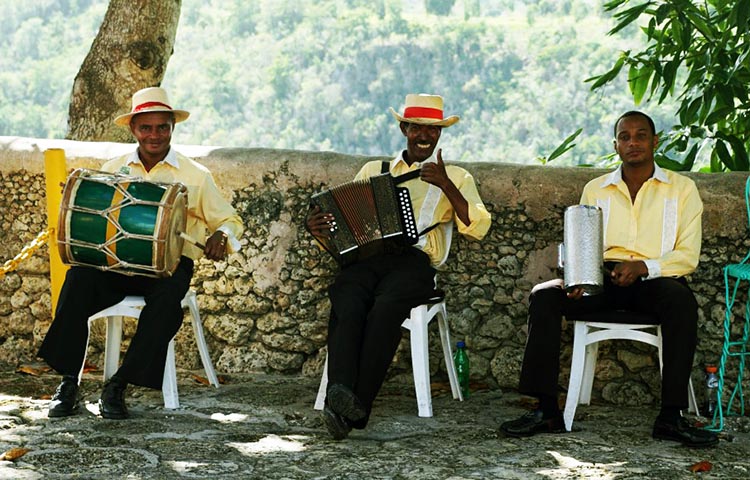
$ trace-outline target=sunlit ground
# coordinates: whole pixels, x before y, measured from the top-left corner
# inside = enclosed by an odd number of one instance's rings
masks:
[[[163,478],[289,478],[407,478],[411,480],[429,480],[443,478],[522,478],[623,480],[627,478],[749,478],[747,432],[750,428],[750,419],[733,417],[730,427],[734,440],[728,437],[715,449],[689,450],[673,442],[654,442],[647,433],[652,411],[602,406],[582,408],[581,430],[568,435],[551,436],[543,435],[521,440],[505,438],[497,433],[497,420],[518,414],[518,397],[506,392],[481,391],[464,403],[452,401],[448,393],[436,396],[435,418],[417,418],[411,386],[387,386],[373,422],[365,431],[353,431],[348,441],[332,442],[319,415],[311,408],[319,379],[253,376],[239,377],[218,391],[193,384],[183,385],[184,406],[177,410],[164,410],[161,392],[132,388],[127,400],[132,409],[133,421],[109,421],[98,418],[99,384],[87,382],[79,415],[63,419],[47,419],[47,406],[57,378],[9,377],[0,397],[0,453],[18,449],[29,449],[14,461],[0,461],[0,479],[79,478],[82,474],[94,478],[140,479]],[[692,473],[691,467],[705,461],[713,467],[703,474]],[[602,423],[617,426],[607,430]]]
[[[230,423],[237,423],[242,422],[248,419],[248,415],[244,414],[233,413],[229,414],[218,413],[214,413],[209,417],[213,420],[223,423],[229,424]]]
[[[46,406],[50,400],[41,400],[28,397],[0,394],[0,414],[4,414],[8,415],[17,414],[19,409],[26,405],[32,405],[40,408],[33,408],[23,409],[23,418],[30,421],[34,421],[43,418],[47,418]]]
[[[264,454],[278,452],[300,452],[306,449],[303,441],[309,440],[309,436],[297,435],[279,436],[271,434],[255,442],[244,443],[232,442],[227,444],[236,449],[242,454],[249,455]]]
[[[566,456],[554,451],[547,451],[547,453],[554,457],[559,464],[559,468],[541,470],[537,471],[538,474],[543,475],[551,479],[561,479],[572,478],[587,479],[608,480],[615,479],[622,471],[618,472],[614,471],[628,462],[618,462],[606,464],[598,463],[593,463],[580,461],[572,457]]]
[[[230,442],[226,444],[247,457],[277,453],[299,452],[305,450],[304,441],[310,439],[306,436],[291,435],[287,436],[269,435],[255,442]],[[234,462],[228,461],[224,462],[220,461],[211,463],[192,461],[166,461],[172,470],[182,475],[191,475],[200,474],[202,478],[210,477],[211,473],[234,471],[238,468]],[[234,421],[238,421],[238,417],[243,417],[243,415],[230,415],[214,414],[210,418],[223,417],[235,417]]]

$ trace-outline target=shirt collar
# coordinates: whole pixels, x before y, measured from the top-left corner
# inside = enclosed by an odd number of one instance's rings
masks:
[[[430,157],[422,162],[416,162],[409,166],[404,159],[404,151],[402,150],[395,159],[391,162],[390,169],[392,171],[396,170],[399,164],[402,164],[404,169],[420,168],[422,164],[431,162],[434,163],[436,162],[434,151]]]
[[[601,187],[605,187],[611,185],[615,185],[619,183],[622,179],[622,165],[619,165],[617,169],[605,177],[602,182]],[[654,163],[654,172],[651,178],[659,181],[663,183],[671,183],[666,173],[658,164]]]
[[[179,170],[179,162],[176,153],[171,147],[166,157],[159,163],[165,163]],[[139,164],[143,165],[138,155],[137,149],[127,157],[126,165]]]

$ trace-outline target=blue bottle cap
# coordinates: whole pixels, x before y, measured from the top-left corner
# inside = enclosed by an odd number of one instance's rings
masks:
[[[457,348],[465,348],[465,342],[463,341],[458,341],[456,345]]]

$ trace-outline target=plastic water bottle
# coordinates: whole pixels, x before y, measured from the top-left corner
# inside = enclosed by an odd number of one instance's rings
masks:
[[[464,400],[468,399],[469,395],[470,360],[467,353],[466,346],[464,341],[458,341],[456,345],[456,350],[454,354],[454,362],[457,374],[459,386]]]
[[[716,409],[717,403],[717,391],[719,380],[717,374],[717,367],[713,365],[706,365],[706,400],[704,408],[704,415],[708,418],[712,418]]]

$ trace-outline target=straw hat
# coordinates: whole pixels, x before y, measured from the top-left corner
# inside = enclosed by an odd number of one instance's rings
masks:
[[[389,109],[397,121],[425,125],[431,125],[444,127],[448,127],[458,122],[460,117],[454,115],[447,118],[443,118],[443,101],[442,97],[438,95],[420,94],[409,94],[406,96],[403,116],[398,114],[393,108]]]
[[[149,87],[140,90],[134,93],[132,99],[132,110],[128,113],[115,118],[114,123],[121,126],[128,126],[131,118],[135,115],[140,113],[161,112],[173,112],[175,119],[175,124],[185,120],[190,116],[188,111],[172,109],[166,91],[160,87]]]

